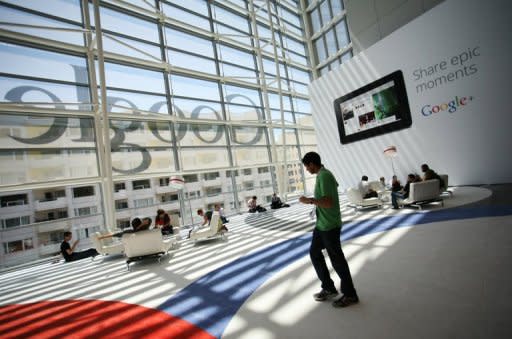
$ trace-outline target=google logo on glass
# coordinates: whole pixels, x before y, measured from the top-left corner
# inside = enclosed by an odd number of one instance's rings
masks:
[[[473,100],[473,96],[465,97],[461,97],[455,96],[455,98],[447,103],[444,103],[436,105],[425,105],[421,110],[422,116],[429,116],[435,113],[443,112],[444,111],[448,111],[449,113],[453,113],[463,106],[466,106],[469,102]]]

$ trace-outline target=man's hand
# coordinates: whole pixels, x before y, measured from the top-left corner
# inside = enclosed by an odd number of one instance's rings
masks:
[[[303,196],[302,195],[299,199],[299,202],[306,204],[310,204],[311,199],[307,197]]]

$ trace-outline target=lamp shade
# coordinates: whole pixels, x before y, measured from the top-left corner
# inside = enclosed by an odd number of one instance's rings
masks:
[[[170,180],[169,181],[169,187],[173,188],[177,190],[183,189],[185,182],[183,176],[171,176]]]
[[[389,157],[395,157],[397,154],[397,150],[395,146],[387,146],[389,147],[385,148],[383,152],[384,154],[385,155]]]

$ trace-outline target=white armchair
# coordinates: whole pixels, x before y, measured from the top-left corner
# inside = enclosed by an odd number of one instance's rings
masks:
[[[222,229],[223,224],[220,218],[220,215],[218,211],[214,211],[208,227],[201,228],[195,231],[190,234],[190,239],[196,242],[204,240],[207,240],[219,238],[219,237],[225,239],[225,233]]]
[[[124,251],[124,246],[122,242],[111,240],[113,239],[99,239],[101,232],[96,232],[91,238],[95,248],[101,255],[111,255],[122,254]]]
[[[347,197],[349,202],[349,206],[354,208],[355,210],[376,207],[382,207],[382,201],[378,197],[363,199],[361,191],[357,188],[349,188],[347,191]]]
[[[141,260],[147,258],[157,258],[158,262],[160,262],[161,256],[165,255],[176,242],[174,237],[164,240],[160,229],[153,229],[132,233],[125,233],[122,237],[122,243],[124,244],[125,254],[127,258],[126,262],[128,270],[130,270],[129,264],[134,261]]]

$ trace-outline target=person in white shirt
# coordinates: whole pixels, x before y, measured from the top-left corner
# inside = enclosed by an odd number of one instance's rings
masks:
[[[363,199],[375,197],[378,197],[378,193],[369,187],[368,178],[366,175],[363,175],[360,182],[358,187],[360,191],[363,198]]]

